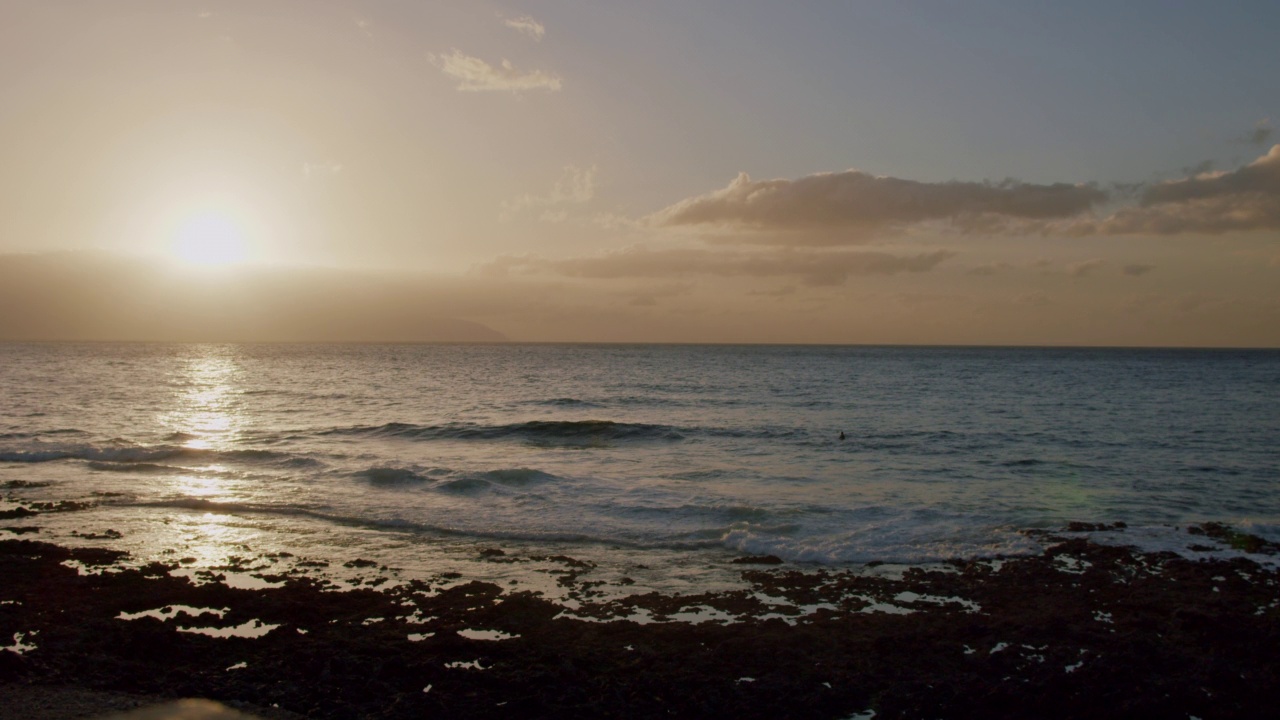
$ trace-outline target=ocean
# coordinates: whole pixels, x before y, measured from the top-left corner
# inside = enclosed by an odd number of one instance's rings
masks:
[[[729,558],[761,554],[815,566],[936,562],[955,557],[996,557],[1034,552],[1039,546],[1024,530],[1060,528],[1069,522],[1122,523],[1150,538],[1189,522],[1222,521],[1280,540],[1280,351],[1219,350],[626,345],[217,345],[0,343],[0,511],[71,500],[37,516],[10,515],[0,526],[39,526],[38,539],[124,548],[140,559],[180,556],[194,567],[212,567],[239,553],[252,552],[352,565],[379,563],[410,573],[455,568],[474,576],[524,583],[516,564],[477,563],[480,551],[579,556],[657,590],[685,590],[716,585]]]

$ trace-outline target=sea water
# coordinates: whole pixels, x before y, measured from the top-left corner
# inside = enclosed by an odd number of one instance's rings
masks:
[[[91,508],[1,521],[0,525],[39,525],[39,539],[64,540],[120,533],[108,543],[146,556],[192,552],[209,563],[238,549],[345,558],[370,557],[398,566],[432,565],[488,547],[612,558],[641,567],[693,567],[744,554],[772,554],[789,561],[834,565],[880,561],[907,563],[1030,552],[1035,545],[1022,531],[1084,520],[1156,528],[1216,519],[1276,539],[1280,514],[1280,352],[1213,350],[605,345],[209,345],[0,343],[0,480],[10,509],[35,501],[78,500]]]

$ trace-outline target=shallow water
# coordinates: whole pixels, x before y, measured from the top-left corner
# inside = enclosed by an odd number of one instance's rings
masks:
[[[1025,552],[1034,545],[1017,530],[1083,520],[1146,526],[1220,520],[1275,538],[1280,521],[1280,352],[1252,351],[721,346],[0,344],[0,480],[50,484],[8,492],[11,501],[81,499],[98,503],[92,510],[1,523],[43,525],[45,537],[118,529],[124,548],[223,555],[240,546],[338,558],[373,557],[403,568],[492,545],[542,552],[613,552],[645,567],[664,562],[663,581],[701,583],[707,559],[752,552],[817,563],[926,562],[950,557]]]

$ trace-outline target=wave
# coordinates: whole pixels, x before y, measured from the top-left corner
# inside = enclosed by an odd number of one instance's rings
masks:
[[[652,545],[610,535],[576,531],[533,529],[511,530],[470,528],[436,524],[397,518],[384,518],[354,517],[298,506],[216,501],[187,497],[136,503],[119,503],[152,508],[170,508],[231,515],[265,515],[308,518],[348,526],[398,531],[421,532],[444,536],[486,540],[501,540],[563,543],[608,544],[612,546],[651,547]],[[715,548],[715,540],[703,542],[687,542],[673,545],[680,548]]]
[[[490,424],[458,422],[435,424],[390,423],[332,428],[315,432],[322,436],[392,437],[426,441],[449,440],[478,441],[521,441],[534,444],[563,445],[577,445],[612,442],[678,442],[701,438],[780,441],[803,445],[826,446],[832,442],[837,431],[781,425],[745,426],[702,426],[682,427],[673,425],[590,419],[586,420],[540,420],[512,423]],[[564,399],[576,403],[584,401]]]
[[[80,460],[95,463],[138,464],[157,463],[164,460],[213,461],[239,462],[258,461],[278,462],[292,466],[309,465],[317,461],[271,450],[251,449],[239,449],[221,450],[169,445],[147,446],[134,445],[105,447],[92,445],[68,445],[61,446],[11,450],[0,450],[0,462],[27,463],[40,463],[64,460]],[[126,468],[108,468],[122,470]]]
[[[502,488],[523,488],[545,483],[561,480],[558,476],[543,471],[526,468],[511,468],[494,470],[464,475],[440,483],[439,489],[449,492],[472,495]]]
[[[301,516],[340,522],[347,519],[299,506],[257,504],[253,503],[216,501],[190,497],[117,504],[157,508],[173,508],[227,514],[263,514],[289,516]]]
[[[602,407],[596,403],[575,398],[566,397],[529,401],[528,404],[537,406],[597,408]]]
[[[623,441],[680,441],[686,437],[681,430],[673,426],[639,423],[627,423],[602,420],[585,420],[581,421],[538,421],[493,425],[469,423],[451,423],[436,425],[419,425],[403,423],[388,423],[376,426],[360,426],[323,431],[324,435],[347,435],[408,438],[416,440],[521,441],[537,444],[554,444],[575,445]]]
[[[186,468],[175,466],[144,462],[124,462],[88,461],[88,467],[93,470],[108,472],[153,473],[159,474],[188,472]]]
[[[485,492],[493,488],[493,484],[482,478],[476,477],[465,477],[456,479],[449,480],[440,484],[439,489],[449,492],[466,495],[473,495]]]
[[[1000,462],[999,465],[1007,467],[1032,467],[1045,464],[1045,461],[1034,458],[1025,458],[1023,459],[1011,460]]]
[[[43,437],[61,435],[83,435],[88,434],[84,431],[73,428],[62,428],[41,431],[19,432],[10,432],[0,433],[0,440],[34,440]]]
[[[433,481],[428,473],[423,473],[406,468],[378,466],[369,468],[353,474],[357,477],[362,478],[376,485],[396,485],[425,483]]]
[[[537,470],[525,468],[514,468],[488,471],[481,474],[484,479],[501,485],[521,487],[557,480],[560,478],[552,474]]]
[[[734,551],[755,555],[774,555],[788,561],[823,564],[863,563],[872,561],[909,564],[930,563],[959,558],[1019,556],[1039,553],[1043,548],[1033,540],[1011,529],[992,529],[985,532],[950,533],[940,532],[921,532],[917,529],[903,529],[881,528],[886,532],[868,533],[848,532],[806,537],[795,537],[777,528],[739,526],[728,529],[719,540],[723,546]]]
[[[558,476],[539,470],[527,468],[509,468],[478,472],[460,472],[442,468],[425,469],[390,466],[375,466],[353,473],[352,476],[363,479],[375,485],[387,486],[431,484],[433,488],[446,491],[473,494],[501,487],[520,488],[561,480]]]
[[[832,530],[812,534],[805,523],[760,519],[737,520],[728,526],[693,528],[680,532],[627,531],[621,526],[592,523],[542,523],[512,527],[504,523],[477,523],[463,517],[459,525],[446,520],[447,515],[376,517],[345,513],[328,507],[219,501],[190,497],[183,497],[123,504],[242,516],[261,515],[304,518],[325,523],[395,532],[421,533],[480,541],[489,540],[567,543],[643,549],[725,551],[755,555],[774,555],[791,562],[840,565],[875,561],[906,564],[933,563],[954,558],[1009,557],[1042,552],[1042,544],[1011,527],[948,527],[946,523],[928,525],[902,524],[902,517],[856,530]],[[464,495],[491,492],[495,483],[475,474],[435,484],[436,489]],[[720,509],[730,515],[759,515],[758,508],[729,506]]]

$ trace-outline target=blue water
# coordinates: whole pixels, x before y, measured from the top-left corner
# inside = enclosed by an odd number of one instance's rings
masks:
[[[304,547],[331,533],[349,545],[420,549],[432,543],[536,543],[543,547],[590,545],[670,554],[767,553],[808,562],[927,561],[962,555],[992,555],[1026,549],[1022,528],[1055,527],[1074,520],[1143,526],[1221,520],[1273,534],[1280,521],[1280,351],[737,346],[0,344],[0,480],[49,484],[9,495],[8,507],[25,500],[88,499],[95,512],[40,516],[47,536],[97,522],[157,535],[156,545],[215,532],[213,514],[238,537],[272,536],[275,546]]]

